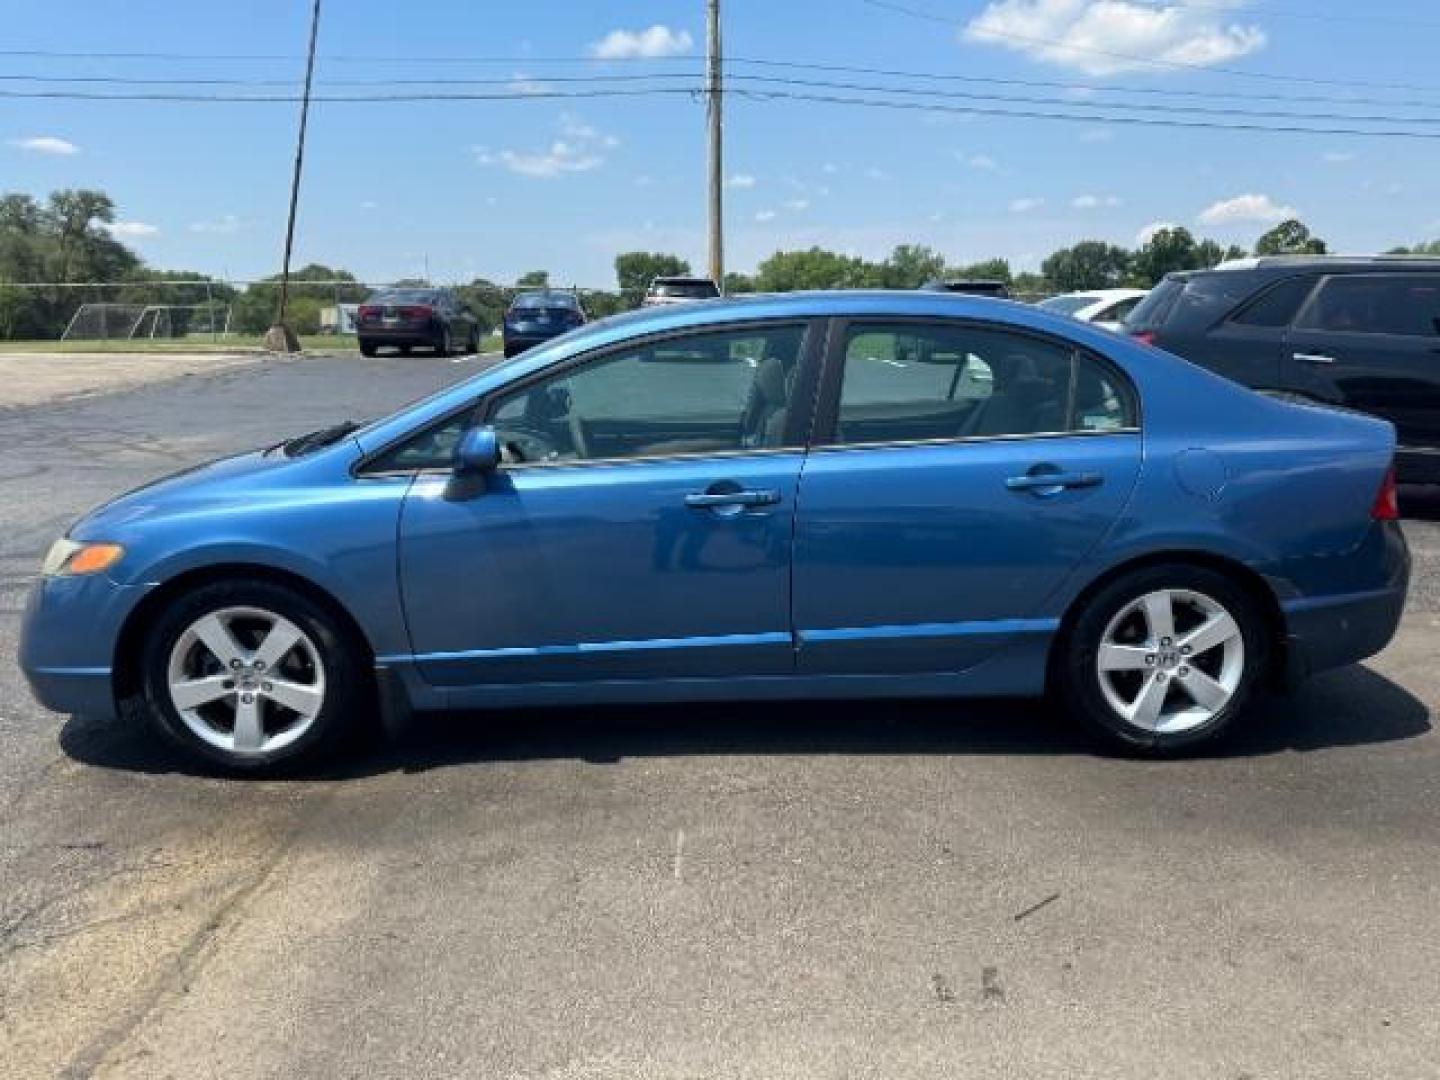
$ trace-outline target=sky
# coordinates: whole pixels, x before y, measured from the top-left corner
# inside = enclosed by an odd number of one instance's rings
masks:
[[[1091,237],[1130,246],[1161,222],[1245,246],[1281,218],[1298,215],[1338,251],[1363,252],[1440,237],[1440,83],[1432,62],[1440,15],[1432,0],[1024,0],[722,0],[730,79],[725,108],[726,268],[749,272],[772,251],[816,245],[877,259],[899,243],[929,244],[956,265],[998,255],[1031,270],[1054,248]],[[500,4],[461,0],[323,0],[316,95],[501,94],[482,100],[318,101],[312,106],[296,237],[296,265],[318,260],[376,282],[410,276],[507,281],[544,268],[556,283],[613,288],[613,255],[626,250],[671,251],[705,266],[705,104],[696,94],[705,44],[704,0]],[[299,106],[292,102],[132,101],[10,96],[0,104],[0,192],[98,186],[118,203],[117,233],[157,269],[194,269],[242,280],[279,268]],[[60,21],[54,0],[0,0],[0,95],[54,92],[293,96],[302,75],[310,0],[247,0],[241,4],[67,0]],[[1239,125],[1404,130],[1407,136],[1233,129]],[[902,108],[759,96],[764,91],[889,102]],[[1112,122],[1119,117],[1224,125],[1186,128]],[[1274,113],[1329,114],[1296,122]]]

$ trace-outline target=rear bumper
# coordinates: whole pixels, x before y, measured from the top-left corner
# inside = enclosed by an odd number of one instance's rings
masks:
[[[1374,588],[1328,596],[1296,598],[1282,604],[1286,624],[1287,674],[1292,683],[1306,676],[1366,659],[1384,649],[1392,639],[1402,616],[1408,588],[1411,565],[1410,555],[1398,522],[1377,524],[1378,582]]]
[[[357,328],[357,337],[360,341],[383,345],[429,345],[438,342],[443,332],[441,324],[427,323],[402,327],[389,327],[365,325]]]
[[[507,332],[503,334],[503,347],[507,354],[517,353],[544,343],[560,335],[563,331],[558,330],[553,333],[519,333]]]

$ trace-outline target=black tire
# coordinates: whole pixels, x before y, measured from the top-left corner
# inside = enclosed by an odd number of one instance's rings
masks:
[[[1272,650],[1272,634],[1265,615],[1250,592],[1232,578],[1213,569],[1182,563],[1150,565],[1116,579],[1085,600],[1058,641],[1051,687],[1067,710],[1094,736],[1110,748],[1135,756],[1167,756],[1217,743],[1240,722],[1262,686]],[[1205,721],[1185,730],[1163,731],[1145,730],[1125,718],[1107,698],[1099,668],[1099,650],[1112,621],[1138,599],[1161,590],[1181,590],[1211,599],[1235,620],[1243,647],[1243,666],[1229,700]],[[1168,672],[1169,689],[1162,689],[1163,702],[1183,705],[1191,697],[1178,677],[1182,667],[1174,667]],[[1219,665],[1218,653],[1189,663]],[[1160,657],[1162,665],[1186,663],[1172,654]],[[1136,680],[1148,679],[1149,671],[1135,671]],[[1176,643],[1183,628],[1177,623]]]
[[[449,326],[443,326],[434,346],[434,352],[437,357],[447,357],[453,354]]]
[[[409,357],[413,347],[407,344],[398,346],[398,351],[401,356]]]
[[[359,349],[363,357],[371,358],[375,357],[379,348],[375,343],[361,340],[359,344]]]
[[[164,735],[188,753],[234,773],[262,773],[306,759],[316,759],[335,747],[347,730],[353,734],[367,727],[373,708],[372,675],[365,661],[364,647],[327,610],[302,593],[277,583],[253,580],[234,580],[206,584],[175,599],[148,628],[142,658],[142,696],[147,714]],[[318,656],[324,679],[324,700],[308,727],[292,742],[276,749],[241,753],[212,745],[190,728],[178,713],[170,692],[169,667],[172,650],[183,634],[205,615],[229,608],[251,608],[283,617],[307,635]],[[262,707],[267,733],[279,718],[281,728],[286,717],[271,706]]]

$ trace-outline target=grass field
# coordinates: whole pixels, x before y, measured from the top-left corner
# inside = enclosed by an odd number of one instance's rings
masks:
[[[208,335],[193,335],[184,338],[88,341],[16,341],[0,340],[0,354],[59,353],[105,353],[128,354],[232,352],[259,351],[262,347],[261,335],[229,335],[213,339]],[[310,335],[300,337],[302,351],[335,355],[359,355],[356,337],[345,335]],[[496,351],[500,348],[500,335],[492,334],[481,339],[481,352]]]

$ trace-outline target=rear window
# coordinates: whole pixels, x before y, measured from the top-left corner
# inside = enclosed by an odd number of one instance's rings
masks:
[[[1298,276],[1286,279],[1264,292],[1252,302],[1248,304],[1233,318],[1233,322],[1244,325],[1271,328],[1288,327],[1299,309],[1312,290],[1317,279],[1313,276]]]
[[[400,289],[384,290],[376,293],[369,298],[369,303],[392,304],[436,303],[439,296],[437,290],[412,288],[410,289]]]
[[[1126,329],[1133,332],[1152,330],[1160,326],[1168,315],[1176,300],[1185,287],[1185,283],[1180,279],[1166,277],[1129,313],[1124,322]]]
[[[1301,317],[1300,324],[1303,328],[1329,331],[1431,337],[1440,336],[1440,275],[1429,276],[1386,274],[1382,275],[1353,275],[1329,278],[1324,281],[1316,297]]]
[[[652,296],[671,298],[703,299],[719,296],[718,288],[711,282],[657,282],[652,285],[650,292]]]
[[[1053,297],[1040,302],[1037,306],[1050,311],[1066,315],[1073,315],[1082,309],[1100,301],[1100,296],[1083,295],[1064,295]]]
[[[578,308],[578,302],[573,295],[567,293],[537,294],[523,294],[515,298],[511,306],[515,309],[558,309],[562,308],[572,310]]]

